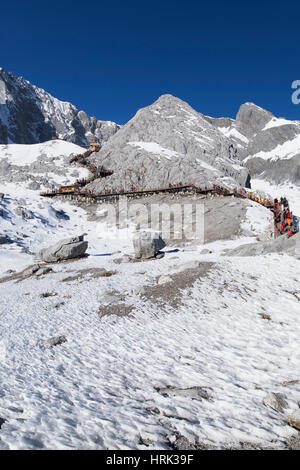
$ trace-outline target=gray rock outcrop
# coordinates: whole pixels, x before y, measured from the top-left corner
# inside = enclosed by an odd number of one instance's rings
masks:
[[[243,245],[232,250],[228,250],[226,253],[226,256],[256,256],[263,255],[271,253],[286,253],[300,260],[300,233],[298,233],[292,237],[288,238],[284,235],[283,235],[274,240],[258,243],[254,243]]]
[[[100,121],[95,117],[90,117],[83,111],[78,111],[76,107],[69,103],[60,101],[41,89],[33,85],[22,77],[16,77],[11,73],[7,73],[0,67],[0,144],[14,143],[25,144],[30,144],[48,141],[54,136],[81,145],[87,145],[92,141],[96,140],[101,143],[107,141],[120,127],[116,123],[108,121]]]
[[[3,244],[7,243],[11,243],[12,241],[10,237],[6,234],[2,235],[1,233],[0,235],[0,245]]]
[[[146,232],[148,231],[143,231],[136,234],[133,239],[133,243],[135,254],[136,259],[144,258],[146,259],[155,257],[161,249],[163,249],[166,245],[158,233]]]
[[[243,166],[239,143],[223,134],[217,125],[213,124],[203,115],[195,110],[185,102],[171,95],[163,95],[152,105],[142,109],[107,142],[98,153],[93,154],[91,159],[97,164],[101,163],[107,168],[114,170],[114,174],[104,179],[97,179],[87,187],[97,192],[109,189],[118,191],[121,187],[125,190],[129,190],[133,187],[142,188],[168,187],[169,184],[188,184],[192,183],[198,186],[203,186],[218,182],[225,185],[234,186],[238,185],[249,186],[250,180],[248,169]]]
[[[215,126],[232,140],[233,145],[238,147],[239,152],[234,152],[235,156],[243,160],[244,164],[250,171],[251,177],[262,178],[276,184],[289,182],[293,183],[300,184],[300,121],[290,121],[283,118],[277,118],[270,112],[252,103],[246,103],[241,105],[236,117],[236,120],[224,118],[215,119],[206,117],[209,122]]]
[[[286,400],[287,397],[284,394],[280,393],[275,393],[271,392],[264,398],[263,403],[267,406],[275,410],[276,411],[283,413],[284,409],[288,407],[288,404]]]
[[[42,260],[46,262],[56,262],[62,260],[70,259],[80,257],[86,252],[88,246],[88,242],[83,240],[84,236],[82,235],[62,240],[57,243],[53,246],[43,249],[38,253],[38,257]]]

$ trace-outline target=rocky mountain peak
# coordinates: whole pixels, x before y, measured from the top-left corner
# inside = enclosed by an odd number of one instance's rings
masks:
[[[246,102],[240,106],[239,110],[236,117],[236,126],[239,132],[248,137],[251,137],[255,134],[263,129],[264,127],[274,116],[272,113],[260,107],[255,104],[250,102]]]
[[[94,117],[90,117],[83,111],[78,111],[76,107],[70,103],[58,100],[44,90],[33,85],[22,77],[16,77],[10,72],[5,72],[1,67],[0,72],[0,144],[16,143],[21,144],[32,144],[47,141],[55,136],[78,145],[88,145],[91,141],[95,140],[101,143],[105,142],[119,130],[120,126],[113,122],[107,121],[101,121]]]

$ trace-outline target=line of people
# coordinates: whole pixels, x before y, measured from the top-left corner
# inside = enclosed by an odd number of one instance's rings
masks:
[[[265,198],[260,197],[262,196],[255,195],[251,192],[248,192],[248,198],[266,207],[272,208],[272,203],[269,199]]]
[[[299,224],[298,219],[294,216],[290,210],[288,201],[285,197],[281,197],[280,200],[274,198],[274,214],[275,238],[283,234],[287,234],[290,237],[299,231]]]

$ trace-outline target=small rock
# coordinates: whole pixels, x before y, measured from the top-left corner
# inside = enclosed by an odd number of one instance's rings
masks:
[[[25,269],[22,273],[24,276],[28,275],[32,275],[36,273],[41,267],[39,264],[35,264],[35,265],[29,267]]]
[[[289,440],[287,444],[289,449],[292,450],[300,450],[300,435],[296,436],[292,436]]]
[[[271,316],[267,314],[263,313],[258,314],[260,315],[262,319],[269,320],[269,321],[271,320]]]
[[[130,256],[128,255],[123,255],[122,257],[114,259],[113,262],[117,264],[127,263],[130,262]]]
[[[43,267],[45,268],[41,268],[36,271],[35,274],[37,276],[45,275],[46,274],[53,271],[53,269],[49,267]]]
[[[4,198],[4,193],[0,193],[0,200],[1,202]]]
[[[159,277],[157,282],[159,286],[160,285],[165,284],[165,283],[172,282],[172,278],[170,276],[166,275],[163,275]]]
[[[0,415],[0,430],[2,426],[7,420],[4,418],[3,419]]]
[[[187,450],[196,450],[196,446],[185,437],[186,436],[179,435],[176,439],[172,444],[173,449],[176,450],[182,451]]]
[[[151,413],[156,414],[160,414],[160,410],[156,407],[149,407],[151,408],[147,408],[147,412],[148,411]]]
[[[0,235],[0,245],[3,244],[8,243],[12,243],[12,241],[10,237],[6,234],[2,235]]]
[[[200,253],[202,255],[208,254],[212,254],[212,251],[207,249],[203,249]]]
[[[211,387],[200,386],[196,386],[187,388],[182,388],[170,386],[161,388],[159,387],[155,388],[157,392],[158,392],[164,396],[172,397],[177,396],[193,399],[200,400],[204,399],[209,400],[212,398],[211,391]]]
[[[295,380],[286,381],[282,382],[283,387],[284,386],[296,385],[300,384],[300,380],[297,379]]]
[[[139,438],[139,444],[142,445],[149,446],[155,443],[154,442],[154,441],[148,438],[145,438],[140,435]]]
[[[276,411],[283,413],[284,409],[288,407],[288,404],[286,400],[287,399],[286,395],[285,395],[281,393],[275,393],[271,392],[265,397],[263,401],[264,405],[268,406]]]
[[[56,346],[61,344],[65,342],[67,342],[67,340],[65,336],[59,336],[57,337],[53,337],[47,340],[41,341],[41,345],[46,348],[48,348]]]
[[[16,271],[12,269],[8,269],[10,270],[5,271],[3,274],[7,275],[15,273]]]
[[[300,431],[300,410],[295,410],[288,418],[288,424],[299,431]]]

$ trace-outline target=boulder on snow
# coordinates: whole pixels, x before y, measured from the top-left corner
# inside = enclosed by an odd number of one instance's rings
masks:
[[[172,278],[170,276],[166,275],[163,275],[159,277],[157,283],[159,284],[157,285],[162,285],[166,283],[172,282]]]
[[[8,243],[12,243],[12,241],[9,236],[5,234],[3,235],[0,234],[0,245],[3,244]]]
[[[38,253],[40,259],[46,262],[54,262],[67,259],[81,257],[86,251],[88,246],[88,242],[83,239],[85,235],[81,235],[61,240],[53,246],[43,249]]]
[[[1,202],[4,198],[4,193],[0,193],[0,200]]]
[[[288,404],[286,400],[287,396],[281,393],[275,393],[271,392],[265,397],[263,401],[264,405],[265,405],[277,411],[283,413],[284,409],[288,407]]]
[[[133,239],[133,244],[135,253],[135,257],[139,259],[142,258],[151,258],[156,256],[161,249],[163,249],[166,245],[165,243],[158,233],[152,232],[143,231],[136,234]]]
[[[288,424],[293,427],[299,431],[300,431],[300,410],[295,410],[288,418]]]
[[[67,340],[65,336],[56,336],[58,337],[53,337],[47,340],[41,341],[41,345],[46,348],[48,348],[56,346],[62,344],[62,343],[67,342]]]
[[[29,219],[33,219],[34,217],[34,216],[33,212],[29,210],[22,207],[17,207],[15,211],[16,215],[20,216],[21,217],[25,220]]]

